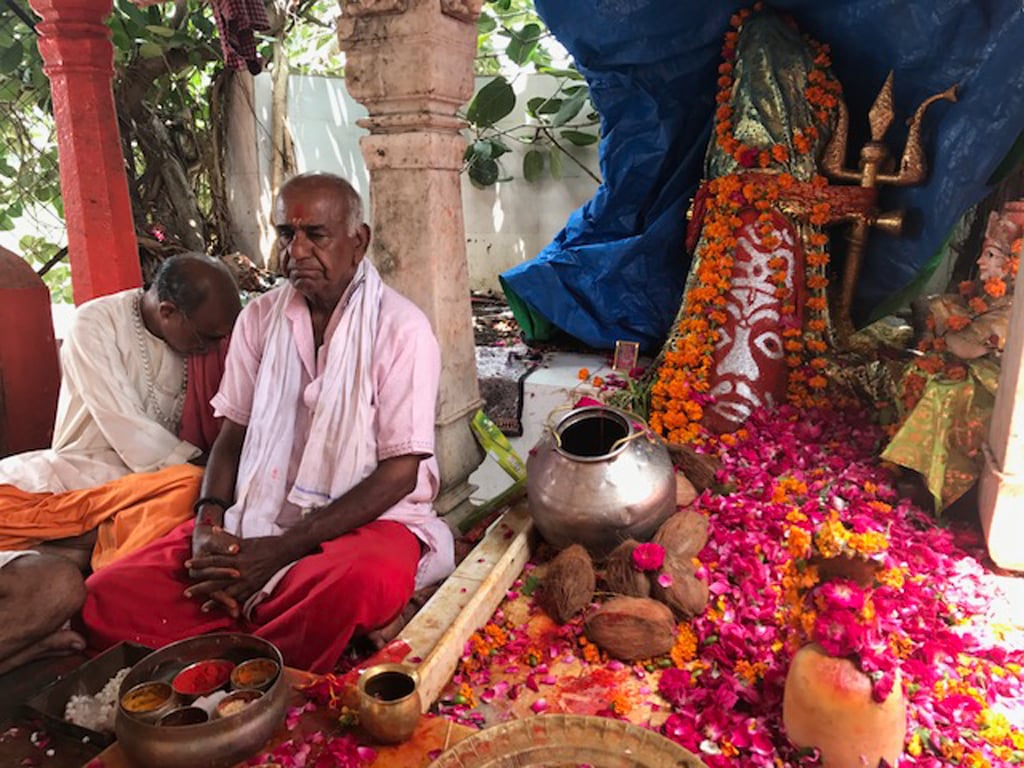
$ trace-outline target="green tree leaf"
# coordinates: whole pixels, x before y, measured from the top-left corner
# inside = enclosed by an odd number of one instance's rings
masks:
[[[563,100],[551,97],[533,97],[527,101],[527,111],[531,116],[536,117],[546,114],[556,114],[561,107]]]
[[[160,37],[168,38],[175,37],[176,32],[173,28],[160,25],[150,24],[145,26],[145,29],[154,34]]]
[[[562,159],[563,151],[554,146],[550,152],[550,169],[552,177],[557,180],[561,179],[563,176],[563,170]]]
[[[580,72],[575,69],[556,68],[549,66],[541,65],[537,67],[537,71],[543,74],[547,74],[552,76],[582,81],[584,77]]]
[[[482,139],[473,142],[470,146],[471,153],[475,156],[484,159],[488,159],[492,157],[493,153],[491,141]]]
[[[477,25],[478,34],[483,34],[485,35],[494,31],[497,27],[497,22],[494,17],[484,11],[478,18]]]
[[[160,57],[163,55],[164,49],[161,45],[150,41],[146,41],[139,44],[139,54],[141,58],[147,59]]]
[[[20,41],[15,40],[5,49],[0,54],[0,72],[5,73],[15,73],[20,66],[23,58],[24,50]]]
[[[589,94],[588,90],[584,88],[573,93],[570,98],[565,100],[552,120],[552,126],[558,128],[576,117],[582,108]]]
[[[560,132],[560,136],[577,146],[588,146],[596,143],[599,139],[598,135],[589,132],[567,129]]]
[[[469,176],[471,181],[476,185],[482,187],[488,187],[494,184],[498,180],[500,169],[498,164],[495,160],[488,158],[479,158],[469,165]]]
[[[524,155],[523,164],[523,174],[527,181],[532,182],[537,181],[543,175],[545,162],[545,153],[536,149],[531,149]]]
[[[515,63],[521,66],[529,61],[538,45],[542,32],[540,25],[535,23],[528,23],[518,30],[511,30],[511,39],[506,48],[506,55]]]
[[[512,150],[500,139],[495,137],[495,138],[486,139],[490,145],[491,151],[490,156],[496,159]]]
[[[490,127],[511,113],[515,106],[516,100],[515,94],[509,82],[502,76],[498,76],[482,87],[471,102],[467,111],[467,120],[471,123],[479,126]]]

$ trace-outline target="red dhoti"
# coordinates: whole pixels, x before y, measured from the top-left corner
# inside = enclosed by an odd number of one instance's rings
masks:
[[[218,607],[206,614],[199,610],[203,600],[184,598],[183,592],[191,583],[183,564],[191,554],[192,521],[185,522],[169,534],[88,578],[88,596],[81,614],[85,633],[91,647],[100,651],[120,641],[132,641],[156,648],[187,637],[218,631],[249,632],[276,644],[288,665],[322,674],[332,670],[352,636],[378,629],[396,618],[412,596],[420,549],[419,541],[403,524],[378,520],[341,537],[322,543],[321,550],[300,560],[286,575],[271,595],[252,611],[252,620],[233,619]]]

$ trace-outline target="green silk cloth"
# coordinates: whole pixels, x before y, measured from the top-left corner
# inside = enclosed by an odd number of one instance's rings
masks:
[[[995,400],[999,374],[999,364],[989,357],[967,362],[968,374],[964,380],[951,380],[940,373],[929,376],[921,397],[881,455],[883,459],[915,471],[923,476],[934,499],[937,516],[972,487],[979,477],[983,463],[982,446],[988,431]]]

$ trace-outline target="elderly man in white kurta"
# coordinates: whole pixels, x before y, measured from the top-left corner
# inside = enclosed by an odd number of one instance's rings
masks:
[[[151,472],[198,458],[200,449],[177,436],[187,385],[185,356],[202,353],[229,333],[240,308],[237,289],[229,272],[220,263],[203,257],[182,255],[165,260],[149,290],[132,289],[92,300],[79,308],[61,350],[62,383],[52,448],[20,454],[0,460],[0,482],[31,492],[59,492],[93,487],[132,473]]]
[[[200,255],[179,255],[164,261],[149,290],[133,289],[90,301],[80,307],[62,350],[62,388],[52,448],[12,456],[0,461],[0,550],[28,550],[40,547],[74,561],[81,569],[99,569],[167,532],[187,517],[187,506],[197,493],[202,470],[188,463],[201,455],[200,448],[177,436],[188,384],[186,356],[204,354],[230,332],[240,308],[237,286],[224,265]],[[197,388],[189,388],[190,397],[196,398]]]

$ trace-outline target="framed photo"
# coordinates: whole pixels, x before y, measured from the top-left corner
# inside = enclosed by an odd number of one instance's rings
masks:
[[[628,341],[616,340],[612,369],[616,371],[628,373],[637,366],[639,355],[639,343],[634,341]]]

